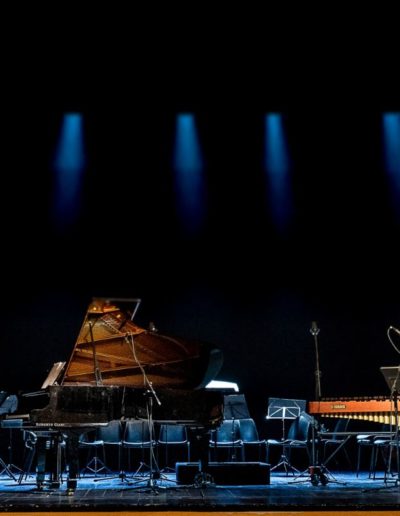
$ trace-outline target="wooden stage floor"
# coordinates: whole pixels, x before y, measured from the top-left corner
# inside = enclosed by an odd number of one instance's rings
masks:
[[[134,513],[138,516],[142,512],[166,512],[171,515],[177,512],[182,516],[186,513],[195,512],[200,516],[209,512],[234,514],[239,513],[243,516],[247,513],[272,514],[304,513],[311,512],[315,515],[322,511],[325,515],[358,511],[373,513],[400,514],[400,488],[395,481],[390,480],[386,484],[382,479],[370,480],[366,472],[362,472],[358,478],[352,473],[335,473],[326,485],[312,485],[308,476],[294,478],[283,473],[272,473],[270,484],[257,486],[211,486],[199,487],[178,485],[174,482],[175,476],[170,473],[161,480],[151,482],[145,477],[133,485],[123,482],[119,478],[97,481],[92,477],[81,478],[78,483],[78,488],[73,495],[68,495],[64,482],[59,489],[48,489],[38,490],[34,483],[34,477],[29,478],[20,486],[6,475],[0,476],[0,511],[12,514],[32,512],[52,513],[73,512],[95,513],[100,512]]]

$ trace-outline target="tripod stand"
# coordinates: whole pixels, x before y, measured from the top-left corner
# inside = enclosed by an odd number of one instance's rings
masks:
[[[5,463],[4,461],[0,456],[0,467],[3,469],[0,471],[0,475],[3,475],[5,472],[12,480],[17,481],[17,479],[11,469],[10,466]]]
[[[8,463],[6,464],[4,460],[0,456],[0,468],[2,468],[0,475],[6,473],[11,479],[16,480],[15,474],[18,475],[22,473],[22,469],[17,466],[13,463],[13,430],[16,428],[21,428],[22,424],[22,419],[6,419],[1,422],[1,428],[8,429],[8,444],[7,448],[8,452]]]
[[[319,465],[317,458],[315,446],[315,427],[316,425],[315,418],[313,418],[312,425],[312,432],[311,436],[312,442],[312,464],[309,468],[310,481],[314,486],[318,485],[319,481],[324,485],[328,484],[328,479],[324,472],[324,468]],[[310,332],[314,339],[316,368],[315,373],[315,396],[316,400],[321,400],[321,374],[319,360],[319,356],[318,335],[320,331],[315,321],[312,321],[311,325]]]
[[[157,403],[161,404],[150,382],[149,383],[149,388],[145,394],[147,398],[146,404],[147,406],[147,413],[148,417],[147,420],[149,436],[149,463],[148,465],[141,461],[139,467],[132,476],[127,481],[127,485],[135,485],[130,489],[141,489],[144,487],[136,484],[142,484],[147,477],[147,482],[143,492],[151,492],[158,495],[158,489],[167,489],[163,486],[157,485],[157,480],[166,480],[171,481],[169,478],[161,474],[154,452],[154,445],[155,441],[154,436],[153,411],[153,396]],[[143,475],[139,478],[141,471],[145,466],[148,470],[147,476]]]
[[[290,440],[285,440],[285,425],[286,413],[287,407],[282,407],[282,435],[281,439],[282,445],[282,451],[281,456],[279,462],[275,466],[271,468],[271,472],[277,470],[282,467],[287,475],[289,471],[299,473],[299,470],[292,465],[289,460],[286,453],[286,448],[285,443],[289,444]]]
[[[147,417],[149,436],[149,471],[147,483],[147,489],[157,494],[161,486],[156,486],[156,480],[161,478],[161,476],[157,462],[154,455],[154,441],[153,408],[153,400],[155,400],[159,406],[161,402],[156,393],[151,382],[147,376],[145,369],[139,360],[136,353],[135,346],[135,336],[131,333],[126,333],[125,340],[132,352],[133,358],[137,364],[143,376],[143,380],[146,387],[146,401]],[[142,462],[132,478],[136,478],[139,472],[145,464]],[[132,482],[128,482],[129,485],[143,482],[143,478]],[[136,486],[131,489],[134,489],[141,486]],[[167,480],[167,477],[163,477]]]
[[[296,428],[292,425],[286,438],[285,425],[286,419],[298,420],[301,412],[305,407],[305,400],[288,400],[276,398],[269,398],[267,419],[277,419],[281,420],[282,426],[282,432],[280,441],[275,439],[267,439],[267,451],[270,446],[282,446],[282,453],[279,461],[270,471],[274,471],[281,468],[286,472],[287,476],[289,472],[295,473],[299,473],[298,469],[292,466],[286,453],[286,449],[290,444],[293,439],[296,439],[296,435],[292,435]]]
[[[319,464],[318,454],[316,448],[316,437],[315,433],[317,425],[318,424],[314,417],[311,417],[309,423],[311,427],[311,438],[310,438],[307,430],[306,435],[304,436],[307,441],[311,439],[311,464],[308,468],[308,478],[303,479],[302,481],[310,481],[313,486],[317,486],[320,482],[323,486],[327,484],[329,480],[328,475],[329,473],[326,466]],[[316,400],[321,400],[321,384],[320,382],[321,374],[319,362],[319,356],[318,335],[320,331],[315,321],[312,321],[311,325],[310,332],[314,339],[315,359],[316,364],[315,377],[315,394]],[[302,472],[297,478],[301,477],[306,472]]]
[[[318,458],[318,453],[316,447],[316,443],[317,439],[315,434],[317,429],[318,424],[314,417],[312,417],[307,414],[303,414],[302,417],[307,419],[307,428],[304,434],[305,443],[307,447],[311,441],[311,454],[310,461],[311,463],[307,469],[299,474],[291,483],[305,482],[310,481],[313,486],[317,486],[320,483],[324,485],[331,481],[338,483],[329,472],[325,464],[320,464]],[[311,436],[309,436],[309,428],[311,428]],[[305,476],[307,477],[300,480],[300,478]]]

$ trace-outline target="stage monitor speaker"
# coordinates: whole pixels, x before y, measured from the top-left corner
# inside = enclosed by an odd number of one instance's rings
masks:
[[[220,485],[265,485],[270,483],[270,465],[265,463],[257,462],[210,462],[207,471],[214,479],[215,484]],[[197,462],[189,463],[182,463],[178,462],[176,465],[176,480],[178,484],[190,485],[194,483],[195,476],[199,473],[199,465]]]

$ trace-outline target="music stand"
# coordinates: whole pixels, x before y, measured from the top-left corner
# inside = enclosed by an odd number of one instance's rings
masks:
[[[400,446],[399,425],[398,398],[400,391],[400,366],[382,366],[380,370],[390,390],[390,397],[393,401],[394,407],[394,424],[396,428],[395,433],[396,461],[397,459],[397,477],[394,486],[398,486],[400,479]],[[391,461],[389,457],[387,469],[385,476],[385,483],[387,480],[386,473],[389,473]],[[391,457],[391,450],[390,455]]]
[[[251,417],[249,413],[248,407],[245,398],[244,394],[232,394],[230,395],[224,395],[224,419],[247,419]]]
[[[395,391],[400,392],[400,366],[384,366],[379,368],[383,375],[386,382],[391,392],[391,393]]]
[[[249,419],[251,417],[248,408],[246,400],[244,394],[231,394],[227,395],[224,395],[224,409],[223,416],[224,420],[232,420],[232,447],[230,451],[230,455],[234,461],[236,459],[236,449],[234,444],[235,438],[235,420],[245,419]],[[217,431],[215,437],[217,440]]]
[[[282,434],[281,438],[282,448],[282,453],[279,462],[270,470],[273,471],[281,467],[285,470],[287,475],[289,471],[300,473],[294,466],[292,466],[286,454],[285,447],[285,443],[286,439],[285,434],[285,420],[287,419],[292,420],[297,419],[302,411],[305,411],[306,405],[306,401],[304,400],[286,399],[276,398],[269,398],[268,403],[268,409],[266,419],[278,419],[282,421]]]

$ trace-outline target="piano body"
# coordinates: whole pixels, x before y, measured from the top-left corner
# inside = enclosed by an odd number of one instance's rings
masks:
[[[222,364],[222,354],[220,350],[207,344],[191,342],[178,338],[159,334],[154,327],[147,330],[136,325],[133,321],[140,300],[130,300],[95,298],[90,304],[69,361],[55,364],[38,394],[46,396],[48,401],[46,406],[31,410],[24,424],[24,428],[45,439],[52,435],[55,443],[66,442],[66,451],[69,473],[66,487],[70,492],[76,488],[78,472],[78,448],[80,435],[92,428],[116,419],[133,418],[147,419],[149,399],[151,398],[152,418],[154,422],[174,422],[189,425],[198,430],[197,438],[208,442],[208,432],[219,425],[223,417],[223,393],[218,391],[206,390],[205,386],[216,376]],[[42,488],[44,481],[43,459],[40,459],[41,471],[38,465],[37,485]],[[131,312],[124,308],[127,302],[135,302],[137,307]],[[207,460],[204,456],[203,461],[205,467]],[[57,484],[57,473],[53,484]]]

